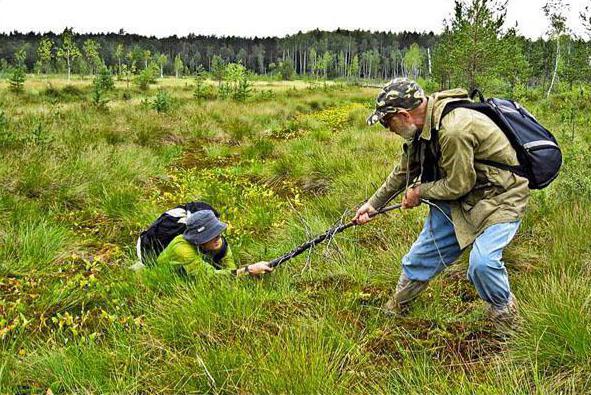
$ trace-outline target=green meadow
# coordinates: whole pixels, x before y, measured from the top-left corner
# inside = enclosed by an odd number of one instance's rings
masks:
[[[135,393],[458,394],[578,394],[591,392],[591,144],[589,90],[561,88],[547,100],[541,90],[522,90],[514,96],[556,135],[563,149],[564,163],[560,177],[548,189],[533,192],[525,220],[504,257],[520,307],[521,323],[516,333],[501,332],[486,321],[485,307],[466,277],[467,255],[437,278],[404,317],[388,316],[380,308],[392,293],[400,271],[400,262],[421,229],[427,207],[392,212],[364,226],[351,229],[260,278],[217,279],[199,278],[187,282],[164,266],[133,273],[136,237],[163,211],[189,200],[205,200],[218,209],[229,226],[227,236],[241,264],[273,259],[337,223],[350,220],[356,207],[370,196],[397,163],[401,141],[380,128],[365,126],[378,89],[338,83],[255,81],[246,101],[194,97],[194,80],[166,78],[146,92],[119,81],[97,106],[89,80],[29,76],[21,93],[12,92],[4,80],[0,85],[0,393]]]

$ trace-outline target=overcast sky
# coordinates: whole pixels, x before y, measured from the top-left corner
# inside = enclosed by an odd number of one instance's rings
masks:
[[[308,0],[285,1],[255,0],[214,0],[200,1],[132,0],[0,0],[0,31],[43,32],[49,31],[60,32],[67,26],[74,28],[76,32],[117,32],[122,27],[126,32],[161,37],[176,34],[183,37],[189,33],[245,36],[281,36],[314,29],[333,30],[337,28],[379,31],[441,31],[443,19],[450,17],[453,7],[453,0],[425,0],[357,1],[345,0],[336,1]],[[535,39],[545,33],[547,23],[541,9],[546,0],[510,0],[508,9],[507,24],[512,26],[517,20],[520,33]],[[582,33],[577,15],[585,4],[591,4],[591,0],[570,0],[569,26],[577,33]]]

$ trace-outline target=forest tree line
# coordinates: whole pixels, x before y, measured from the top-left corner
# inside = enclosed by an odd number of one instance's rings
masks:
[[[549,0],[542,9],[548,20],[547,35],[533,40],[520,35],[518,27],[505,27],[507,2],[492,0],[456,0],[450,18],[444,22],[443,33],[423,32],[375,32],[360,30],[312,31],[281,37],[247,38],[194,35],[159,38],[129,34],[122,30],[116,33],[80,34],[68,28],[59,33],[18,33],[0,34],[0,72],[18,68],[21,72],[74,74],[85,76],[97,74],[100,68],[105,66],[115,75],[135,75],[150,67],[161,77],[168,75],[180,76],[208,72],[215,76],[226,64],[239,63],[252,73],[260,75],[274,75],[281,79],[303,78],[384,80],[398,76],[431,79],[443,87],[459,86],[472,87],[494,84],[504,84],[512,89],[517,85],[546,87],[549,93],[559,80],[570,85],[591,80],[589,37],[576,37],[566,23],[567,4],[562,0]],[[590,10],[586,7],[580,11],[580,23],[591,33]]]

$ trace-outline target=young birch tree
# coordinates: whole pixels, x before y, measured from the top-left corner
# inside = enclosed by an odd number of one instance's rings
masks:
[[[549,0],[543,7],[542,9],[550,24],[549,31],[550,39],[554,39],[556,42],[556,51],[554,68],[550,85],[547,92],[546,96],[548,98],[554,86],[558,72],[560,60],[560,46],[561,36],[567,32],[566,19],[566,14],[570,8],[569,4],[562,0]]]
[[[159,66],[160,72],[160,78],[164,78],[163,73],[164,66],[168,63],[168,57],[164,54],[160,54],[157,59],[157,62]]]
[[[184,65],[184,64],[180,55],[181,54],[177,54],[175,57],[174,62],[175,78],[177,78],[178,79],[181,72],[182,72]]]
[[[100,45],[96,41],[91,39],[86,39],[83,45],[83,48],[85,59],[91,70],[91,74],[94,75],[102,64],[102,60],[99,53]]]
[[[73,60],[81,56],[81,54],[73,39],[73,32],[72,28],[65,28],[61,36],[62,42],[62,46],[58,49],[57,54],[58,57],[63,59],[66,63],[67,69],[67,74],[68,82],[71,78],[71,71]]]
[[[419,47],[417,43],[413,43],[407,51],[405,55],[403,60],[405,67],[412,75],[413,79],[417,80],[419,73],[420,69],[422,65],[422,55]]]
[[[43,71],[47,74],[53,55],[52,56],[53,45],[54,45],[53,41],[48,38],[43,38],[40,42],[38,46],[36,51],[37,57],[37,61],[39,65],[39,71]]]
[[[121,73],[122,63],[122,59],[124,56],[124,48],[123,44],[119,43],[116,46],[114,55],[117,60],[118,64],[118,74],[120,77]]]

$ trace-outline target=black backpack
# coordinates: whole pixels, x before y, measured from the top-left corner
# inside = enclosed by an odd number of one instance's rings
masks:
[[[514,101],[503,99],[493,98],[485,99],[480,91],[474,90],[470,97],[479,96],[480,102],[458,101],[447,104],[442,114],[442,118],[454,109],[459,107],[475,110],[489,117],[506,135],[517,154],[519,165],[513,166],[488,160],[477,160],[478,162],[513,172],[528,179],[530,189],[542,189],[549,185],[558,175],[562,162],[562,153],[554,136],[546,129],[524,108]]]
[[[180,205],[162,214],[151,224],[149,228],[140,234],[137,243],[137,255],[141,262],[147,265],[152,264],[154,259],[166,248],[175,237],[183,233],[186,228],[186,219],[189,214],[203,210],[210,210],[214,212],[215,216],[219,218],[219,213],[211,206],[204,202],[196,201]]]

